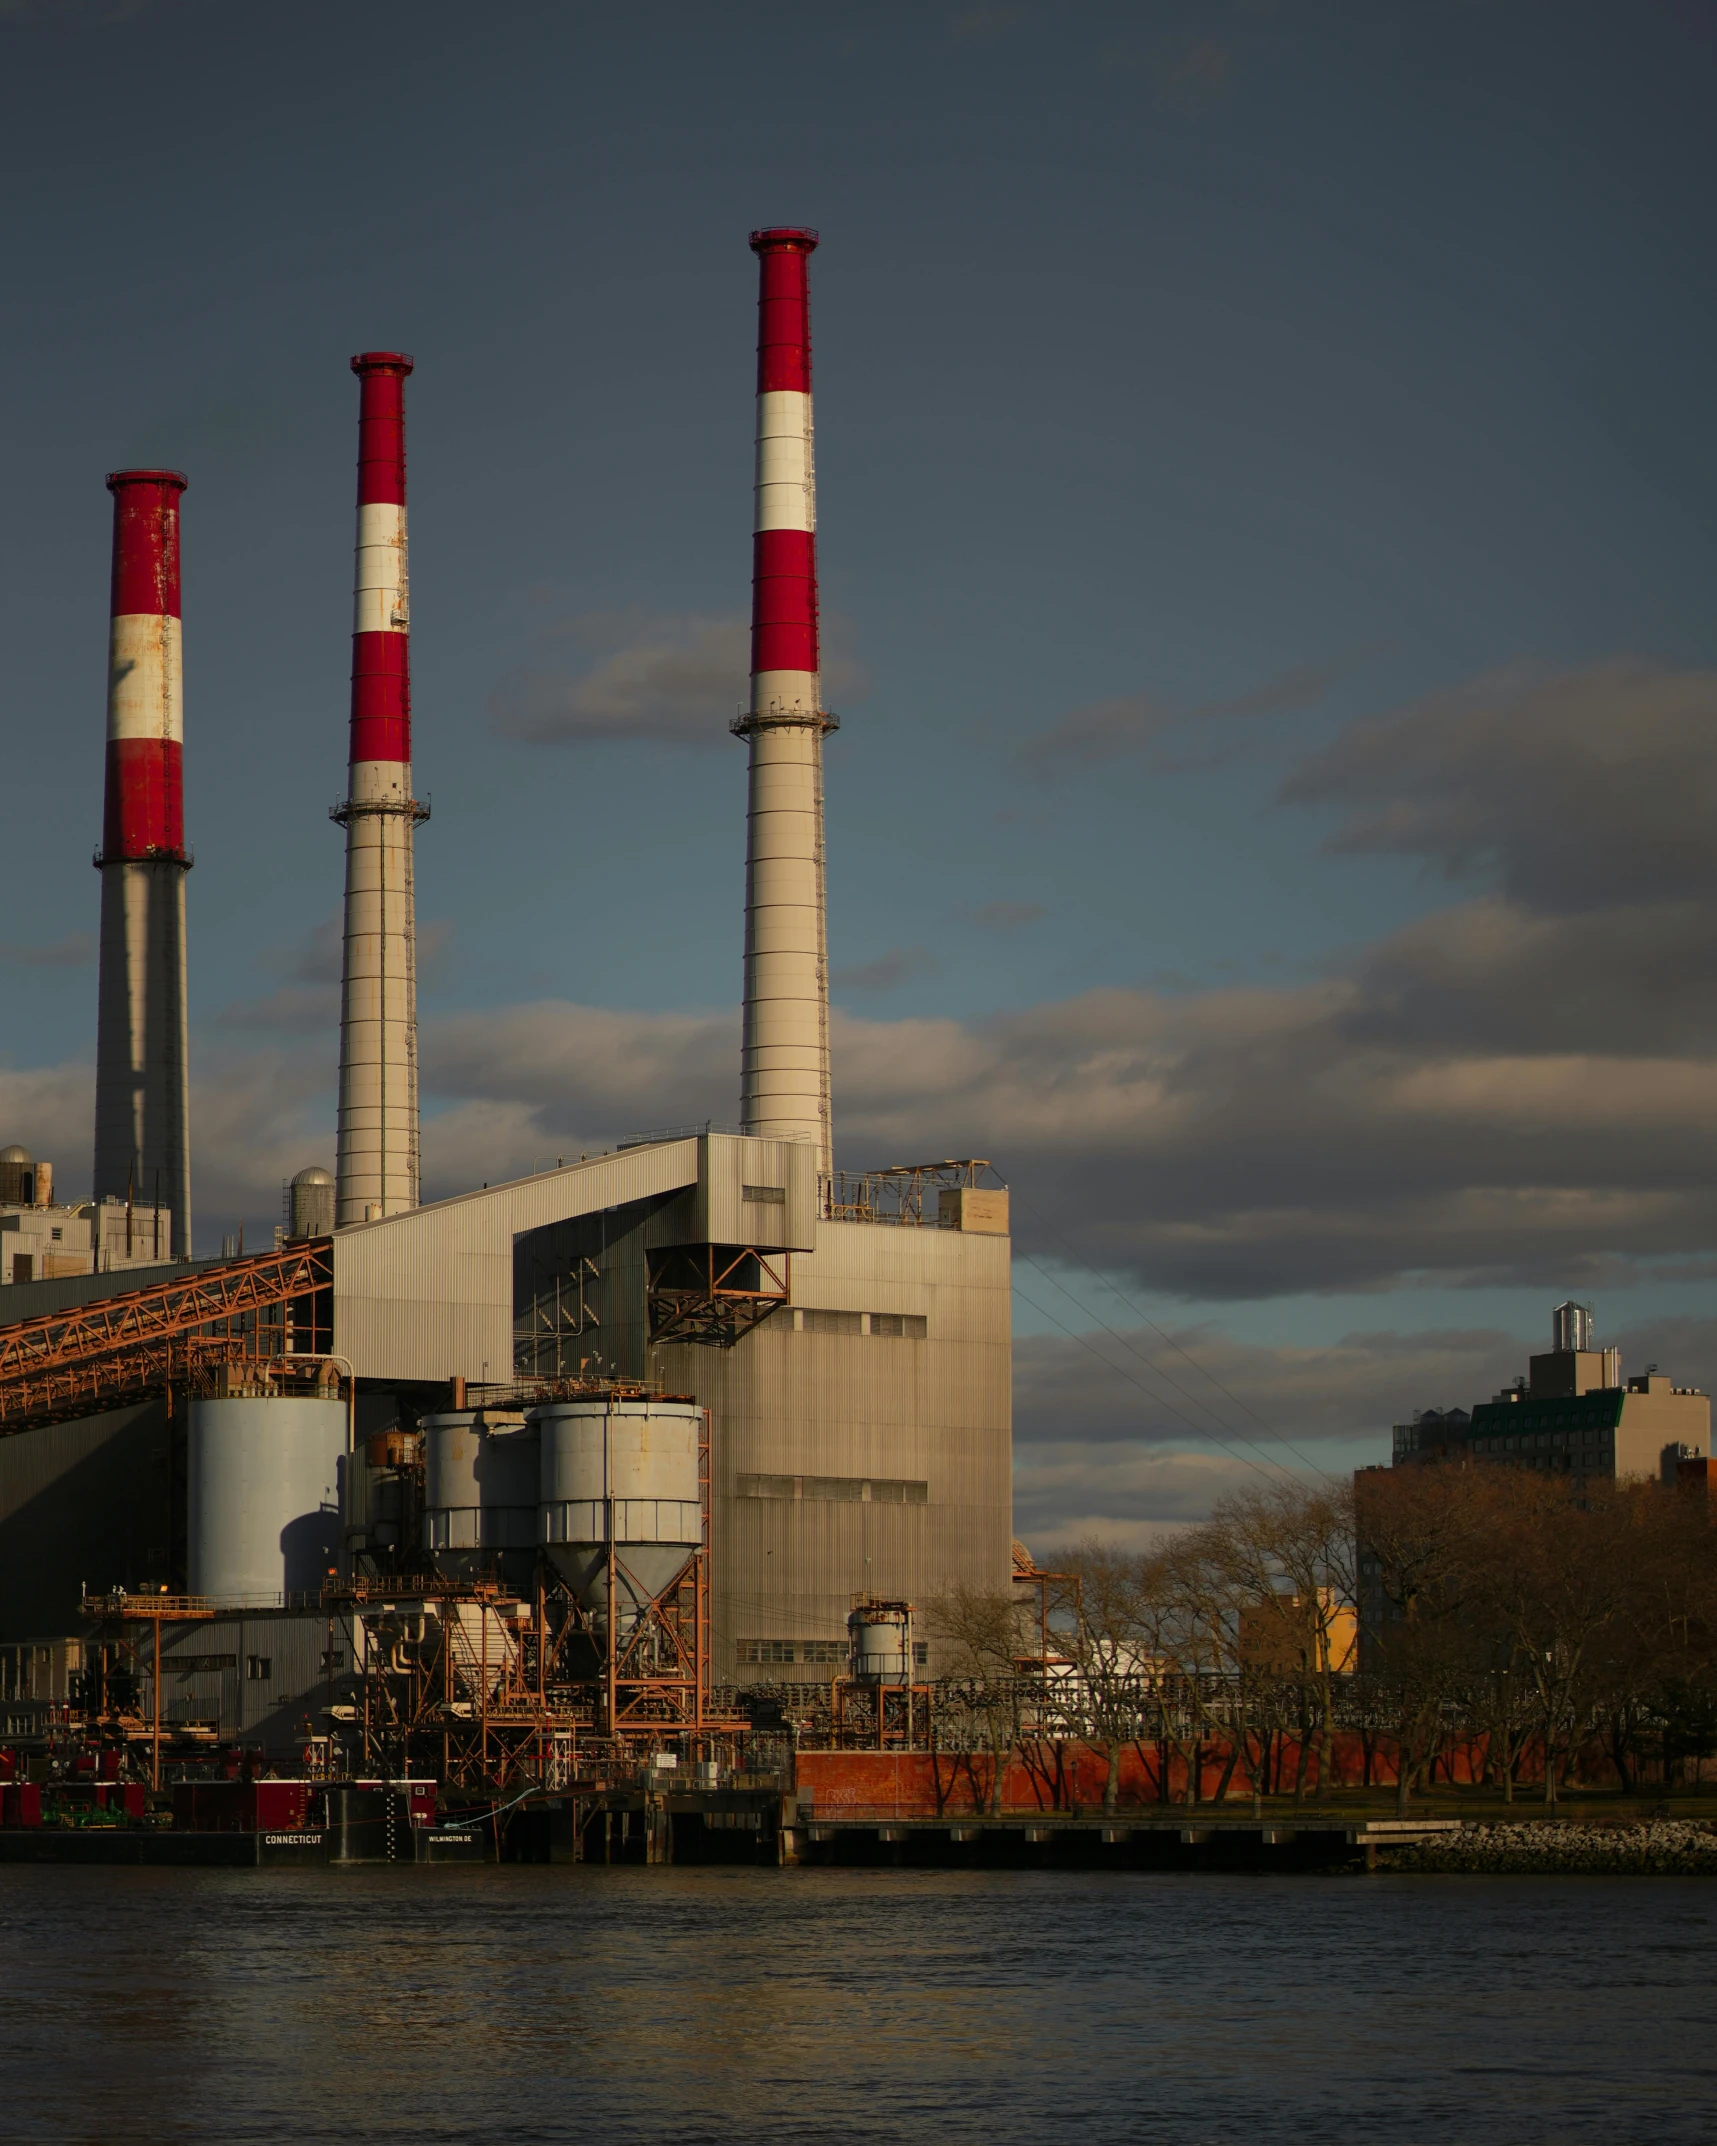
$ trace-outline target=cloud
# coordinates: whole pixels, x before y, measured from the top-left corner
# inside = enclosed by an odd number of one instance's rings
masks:
[[[85,1196],[92,1161],[94,1110],[93,1067],[73,1061],[51,1067],[22,1070],[0,1067],[0,1145],[23,1144],[35,1158],[54,1164],[58,1198]]]
[[[894,948],[867,963],[833,970],[830,977],[831,984],[838,989],[881,993],[893,990],[917,975],[934,973],[940,965],[922,945],[906,948]]]
[[[1357,724],[1294,772],[1281,793],[1291,803],[1334,806],[1345,816],[1325,846],[1336,852],[1421,856],[1451,878],[1481,873],[1530,912],[1577,916],[1608,906],[1711,900],[1717,893],[1717,672],[1671,672],[1639,662],[1616,662],[1577,672],[1500,671],[1381,719]]]
[[[1144,1328],[1090,1277],[1069,1276],[1079,1306],[1069,1301],[1035,1265],[1026,1262],[1016,1272],[1022,1292],[1083,1334],[1081,1340],[1054,1335],[1024,1335],[1015,1342],[1015,1434],[1036,1449],[1076,1448],[1087,1457],[1110,1445],[1179,1446],[1193,1438],[1228,1443],[1240,1465],[1303,1465],[1296,1446],[1386,1439],[1390,1426],[1415,1408],[1469,1406],[1527,1368],[1525,1354],[1516,1338],[1492,1328],[1354,1332],[1323,1348],[1239,1342],[1210,1324],[1171,1326],[1160,1334]]]
[[[1048,781],[1067,769],[1088,767],[1158,745],[1172,733],[1193,731],[1208,724],[1252,719],[1310,706],[1325,694],[1333,674],[1323,667],[1298,666],[1241,694],[1181,707],[1148,690],[1105,699],[1071,711],[1046,731],[1025,741],[1018,753],[1026,769]]]
[[[31,945],[0,940],[0,963],[33,967],[65,967],[86,966],[94,960],[96,945],[94,933],[81,932],[69,934],[56,942],[45,945]]]
[[[968,924],[978,929],[1003,935],[1011,935],[1048,914],[1046,907],[1038,903],[996,900],[974,907],[962,906],[959,913]]]
[[[489,699],[490,724],[500,734],[526,743],[574,745],[620,739],[713,746],[726,740],[726,726],[742,704],[750,661],[747,623],[737,616],[688,616],[598,623],[598,660],[579,676],[538,670],[521,670],[496,688]],[[574,622],[570,637],[591,639],[590,622]],[[611,637],[615,623],[631,632],[617,643]]]

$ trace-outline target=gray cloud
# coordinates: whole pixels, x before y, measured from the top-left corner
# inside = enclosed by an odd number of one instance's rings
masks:
[[[1616,663],[1559,675],[1499,672],[1380,720],[1357,724],[1291,775],[1281,795],[1293,803],[1336,806],[1347,815],[1327,846],[1338,851],[1399,853],[1423,857],[1451,876],[1482,872],[1522,905],[1547,914],[1582,914],[1602,907],[1711,899],[1717,892],[1717,672],[1671,672],[1641,663]]]
[[[743,698],[750,660],[747,623],[740,617],[689,617],[620,622],[631,629],[627,638],[600,648],[594,665],[579,675],[524,669],[496,688],[489,701],[491,725],[499,734],[524,742],[572,745],[620,739],[699,745],[721,744]],[[578,622],[570,637],[590,639],[589,622]]]
[[[940,965],[922,945],[905,948],[894,948],[866,963],[833,970],[830,977],[831,985],[840,989],[882,993],[895,989],[917,975],[934,973]]]
[[[94,960],[96,945],[94,933],[80,932],[70,934],[51,944],[36,945],[0,940],[0,963],[32,967],[71,967],[88,965]]]
[[[1101,700],[1070,712],[1044,732],[1023,742],[1018,755],[1026,769],[1047,781],[1068,770],[1087,767],[1162,744],[1171,734],[1191,734],[1209,725],[1268,716],[1312,705],[1324,695],[1333,675],[1324,667],[1298,666],[1243,693],[1180,708],[1149,690]]]
[[[1493,1328],[1355,1332],[1326,1347],[1268,1346],[1238,1342],[1211,1325],[1170,1327],[1162,1335],[1142,1328],[1089,1281],[1074,1280],[1075,1293],[1091,1308],[1084,1319],[1027,1265],[1018,1273],[1023,1291],[1072,1326],[1089,1328],[1080,1340],[1051,1335],[1024,1335],[1015,1344],[1016,1435],[1035,1449],[1077,1448],[1088,1457],[1111,1445],[1180,1446],[1193,1437],[1228,1443],[1239,1465],[1301,1465],[1295,1446],[1378,1439],[1414,1408],[1468,1406],[1526,1368],[1520,1342]],[[1092,1313],[1115,1329],[1103,1332]]]
[[[1039,903],[995,900],[973,907],[962,907],[960,912],[965,922],[978,929],[1004,935],[1011,935],[1048,914],[1046,907]]]
[[[681,746],[710,746],[726,742],[729,724],[747,699],[750,659],[750,624],[742,614],[653,614],[634,610],[576,615],[546,627],[540,636],[544,660],[518,669],[496,686],[488,700],[489,726],[498,734],[524,743],[572,746],[629,739]],[[853,652],[851,621],[832,611],[822,616],[823,684],[831,697],[861,695],[866,681]],[[572,671],[550,660],[567,644],[581,652],[583,667]]]

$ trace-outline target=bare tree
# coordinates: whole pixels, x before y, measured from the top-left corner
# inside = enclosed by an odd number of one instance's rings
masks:
[[[926,1621],[944,1677],[959,1681],[991,1761],[988,1801],[991,1816],[1001,1812],[1006,1770],[1021,1730],[1020,1658],[1027,1639],[1022,1605],[1013,1594],[960,1585],[929,1602]]]

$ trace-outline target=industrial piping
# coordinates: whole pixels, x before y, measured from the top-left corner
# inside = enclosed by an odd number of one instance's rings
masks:
[[[336,1225],[374,1220],[418,1206],[419,1138],[416,1043],[413,845],[415,827],[429,812],[412,798],[403,382],[413,369],[412,358],[396,352],[369,352],[350,359],[361,386],[349,783],[347,799],[331,813],[347,835],[336,1198]]]
[[[192,860],[184,845],[182,789],[183,708],[179,509],[187,479],[178,472],[152,469],[113,472],[105,479],[114,502],[104,827],[96,863],[102,874],[93,1196],[171,1212],[171,1253],[180,1259],[191,1255],[189,1171],[185,877]]]
[[[775,227],[750,234],[760,267],[751,706],[731,727],[750,749],[742,1070],[742,1127],[748,1133],[814,1142],[821,1174],[832,1169],[822,762],[822,740],[837,724],[821,705],[807,259],[819,241],[812,229]]]

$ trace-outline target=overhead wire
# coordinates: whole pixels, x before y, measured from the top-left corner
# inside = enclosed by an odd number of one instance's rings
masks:
[[[1252,1418],[1267,1435],[1281,1444],[1308,1468],[1318,1473],[1327,1472],[1230,1389],[1212,1372],[1125,1294],[1110,1276],[1100,1273],[1082,1260],[1067,1239],[1032,1202],[1021,1197],[1019,1204],[1032,1214],[1048,1234],[1061,1246],[1076,1269],[1110,1290],[1129,1311],[1205,1378],[1236,1407]],[[1090,1316],[1094,1318],[1144,1362],[1151,1362],[1122,1335],[1083,1305],[1073,1293],[1057,1282],[1029,1255],[1025,1255],[1035,1270]],[[1166,1378],[1168,1374],[1152,1363],[1159,1375]],[[1208,1407],[1208,1404],[1195,1401],[1194,1406]]]
[[[1293,1472],[1249,1440],[1237,1440],[1250,1446],[1260,1458],[1254,1459],[1236,1449],[1237,1436],[1200,1424],[1146,1385],[1124,1366],[1107,1357],[1087,1336],[1079,1333],[1029,1296],[1016,1281],[1013,1292],[1030,1308],[1070,1339],[1093,1354],[1106,1368],[1132,1383],[1155,1405],[1165,1409],[1183,1423],[1195,1436],[1216,1442],[1233,1459],[1261,1474],[1270,1466],[1291,1477]]]

